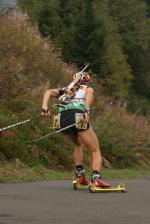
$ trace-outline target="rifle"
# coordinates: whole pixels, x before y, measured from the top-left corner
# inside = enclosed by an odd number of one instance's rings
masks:
[[[86,70],[89,65],[89,62],[81,71],[77,73],[73,76],[74,80],[66,87],[62,89],[64,93],[64,94],[59,97],[59,101],[62,102],[63,102],[67,93],[69,95],[74,94],[73,88],[82,80],[84,75],[84,71]]]

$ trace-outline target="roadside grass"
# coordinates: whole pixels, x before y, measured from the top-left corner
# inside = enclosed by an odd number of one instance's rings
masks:
[[[59,169],[59,170],[48,169],[41,165],[39,165],[35,167],[30,167],[23,163],[19,161],[18,161],[14,163],[8,162],[0,162],[0,183],[13,182],[31,181],[42,180],[59,180],[64,179],[73,180],[73,176],[74,176],[73,170],[69,171]],[[150,169],[141,167],[135,167],[137,168],[127,169],[113,169],[103,168],[102,172],[102,176],[106,179],[129,179],[142,178],[146,176],[150,176]],[[86,176],[90,177],[90,173],[88,171]]]
[[[104,175],[104,178],[109,179],[131,179],[142,178],[148,176],[150,176],[150,168],[138,167],[134,168],[130,168],[120,169],[113,169],[115,168],[110,169],[104,168],[102,174],[103,177]]]
[[[38,165],[34,167],[30,167],[27,165],[21,162],[19,161],[21,160],[16,160],[18,161],[11,163],[13,162],[0,162],[0,182],[17,182],[28,181],[39,180],[58,179],[70,179],[71,177],[71,172],[58,170],[57,171],[55,170],[45,168],[43,165]]]

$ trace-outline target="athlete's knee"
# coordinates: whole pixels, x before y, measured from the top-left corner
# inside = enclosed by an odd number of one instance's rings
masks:
[[[77,148],[82,148],[83,147],[83,143],[81,141],[77,141],[76,140],[75,145]]]
[[[92,146],[90,147],[89,148],[90,152],[94,153],[98,152],[96,153],[100,153],[100,150],[98,146]]]

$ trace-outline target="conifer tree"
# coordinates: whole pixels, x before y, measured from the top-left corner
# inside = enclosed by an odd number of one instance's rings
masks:
[[[132,0],[117,0],[113,1],[113,5],[111,0],[109,0],[109,4],[111,11],[111,13],[118,27],[118,30],[121,36],[122,40],[122,44],[124,52],[128,57],[128,61],[132,69],[134,75],[133,84],[134,89],[138,94],[150,97],[150,59],[149,55],[150,49],[150,20],[148,17],[148,8],[144,1]]]
[[[27,11],[33,21],[38,23],[39,29],[42,34],[47,37],[47,36],[52,39],[57,38],[55,37],[60,37],[62,28],[62,24],[60,14],[60,1],[58,0],[26,0],[21,0],[20,3],[23,9]]]
[[[91,4],[92,5],[90,0],[79,0],[75,1],[67,0],[63,6],[61,7],[63,12],[62,12],[64,24],[64,29],[63,50],[63,54],[66,60],[69,61],[77,63],[79,65],[83,65],[86,61],[93,65],[93,61],[95,60],[97,54],[97,50],[95,42],[94,23],[93,12],[91,8]]]
[[[132,77],[131,70],[134,76],[133,82],[134,89],[140,94],[147,96],[149,95],[150,87],[150,64],[149,60],[150,38],[150,21],[148,17],[148,9],[147,5],[149,4],[146,0],[141,1],[135,0],[114,0],[113,2],[110,0],[75,0],[32,0],[29,5],[26,0],[21,0],[25,5],[33,20],[38,22],[39,28],[43,35],[57,41],[61,47],[63,56],[66,61],[75,63],[80,66],[87,62],[91,64],[92,71],[94,71],[99,77],[103,79],[108,93],[117,97],[124,97],[128,95]]]
[[[126,97],[128,94],[130,83],[132,77],[130,72],[130,68],[128,64],[125,56],[122,50],[122,45],[120,36],[118,33],[117,27],[115,25],[112,18],[109,13],[108,2],[107,0],[94,0],[93,3],[93,7],[95,15],[96,25],[97,23],[96,31],[97,35],[100,35],[100,39],[103,41],[102,46],[99,53],[99,57],[101,68],[101,75],[105,81],[107,88],[108,93],[116,97]],[[103,40],[102,38],[103,35]]]

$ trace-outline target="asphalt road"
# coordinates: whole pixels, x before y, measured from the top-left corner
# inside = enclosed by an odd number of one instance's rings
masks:
[[[128,192],[126,193],[91,193],[86,190],[74,191],[71,184],[68,180],[60,181],[41,181],[25,183],[16,183],[0,184],[0,224],[150,224],[150,178],[147,178],[139,180],[133,180],[125,181]],[[111,183],[118,183],[121,181],[111,181]]]

